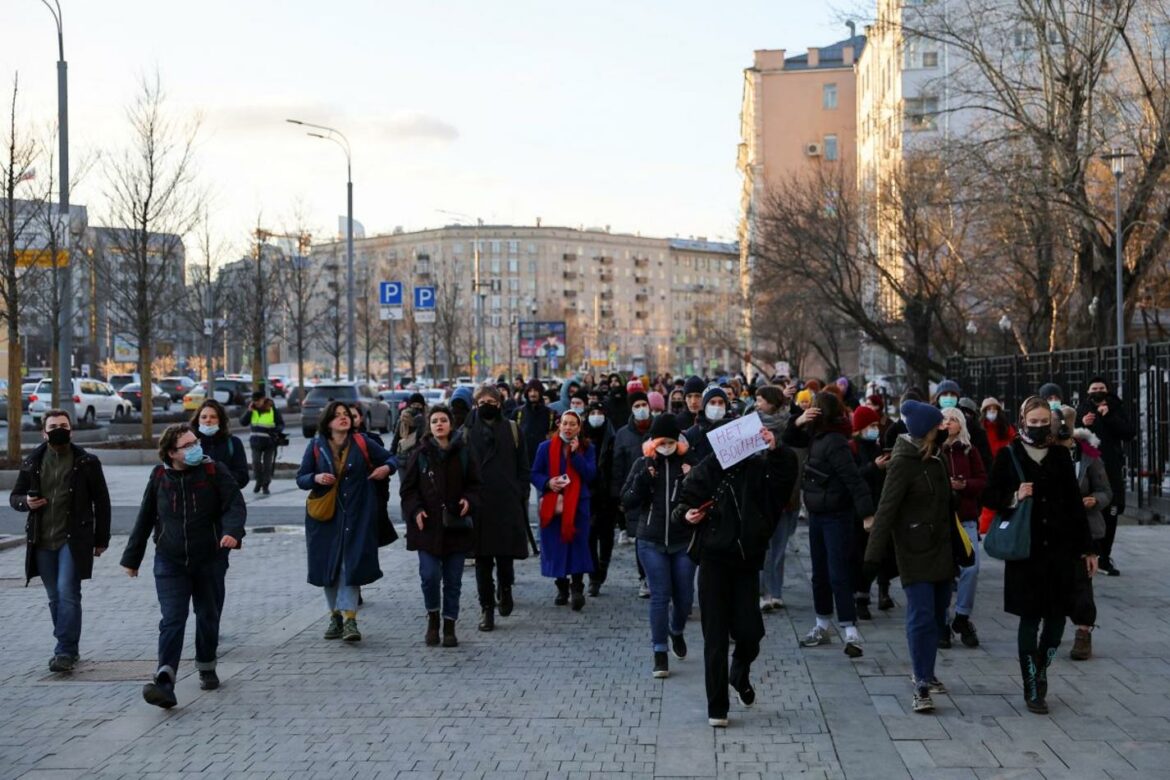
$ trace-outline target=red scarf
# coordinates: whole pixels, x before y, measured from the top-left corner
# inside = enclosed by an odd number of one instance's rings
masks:
[[[572,465],[570,457],[564,460],[565,472],[570,478],[569,485],[559,494],[564,496],[564,506],[561,518],[561,538],[566,543],[572,542],[575,531],[575,519],[581,488],[581,481]],[[552,523],[556,515],[557,493],[550,490],[541,498],[539,515],[541,528],[545,528]],[[554,473],[561,464],[561,451],[564,443],[559,434],[550,439],[549,456],[549,466],[550,478],[558,475]]]

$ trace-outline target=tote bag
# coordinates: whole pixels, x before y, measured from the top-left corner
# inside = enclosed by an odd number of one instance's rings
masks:
[[[1031,532],[1032,497],[1027,497],[1019,502],[1015,508],[996,514],[984,539],[984,550],[987,555],[1003,561],[1016,561],[1030,558]],[[1024,482],[1024,475],[1014,450],[1009,446],[1008,451],[1020,481]]]

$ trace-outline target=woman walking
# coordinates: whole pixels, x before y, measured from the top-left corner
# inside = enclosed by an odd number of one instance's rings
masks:
[[[580,436],[583,422],[580,415],[569,409],[561,417],[557,435],[539,445],[532,465],[531,480],[539,495],[541,567],[543,576],[555,578],[557,593],[554,603],[560,607],[572,601],[572,609],[579,612],[585,604],[584,574],[594,570],[589,546],[590,518],[590,485],[596,476],[597,466],[593,449],[586,438]]]
[[[378,559],[377,497],[372,481],[387,479],[395,470],[394,460],[384,448],[353,429],[353,416],[345,402],[335,401],[327,405],[321,415],[316,436],[307,444],[296,479],[299,488],[310,492],[305,521],[309,584],[323,588],[330,615],[324,638],[359,642],[362,637],[356,622],[360,586],[374,582],[383,576]]]
[[[963,645],[972,648],[979,646],[978,634],[970,618],[973,609],[980,565],[979,534],[978,526],[980,511],[979,499],[987,484],[987,474],[979,451],[970,441],[965,415],[956,408],[943,409],[942,430],[946,437],[941,446],[941,457],[947,469],[950,486],[956,500],[958,518],[975,548],[973,565],[960,568],[953,622],[947,623],[940,627],[940,647],[951,648],[951,632],[958,634]]]
[[[870,489],[871,499],[875,504],[879,501],[890,460],[890,453],[882,451],[879,413],[867,405],[861,405],[852,414],[853,437],[850,444],[859,473]],[[854,594],[858,617],[863,620],[872,620],[872,614],[869,608],[873,581],[865,576],[863,561],[869,538],[869,533],[859,518],[854,527],[854,545],[850,559],[851,577],[854,584]],[[892,609],[893,605],[889,592],[890,581],[897,573],[892,551],[886,555],[878,575],[879,591],[879,610]]]
[[[229,418],[225,409],[217,400],[207,398],[191,418],[190,425],[195,430],[204,453],[212,461],[222,463],[228,467],[238,487],[242,489],[249,481],[248,463],[242,442],[237,436],[231,434]]]
[[[411,454],[400,487],[403,515],[407,522],[407,550],[418,551],[420,580],[427,615],[426,644],[431,647],[439,644],[439,618],[442,609],[442,644],[445,648],[458,646],[455,628],[458,619],[462,576],[467,555],[474,547],[472,514],[477,504],[480,486],[478,463],[465,442],[461,431],[455,431],[453,415],[446,406],[434,406],[428,412],[428,432]]]
[[[1019,617],[1017,647],[1027,709],[1035,713],[1047,713],[1047,670],[1055,657],[1063,635],[1066,617],[1072,614],[1080,568],[1089,579],[1097,572],[1097,561],[1075,469],[1067,447],[1054,446],[1053,417],[1048,401],[1034,395],[1024,402],[1019,415],[1020,437],[997,456],[983,500],[985,504],[1001,515],[1031,499],[1031,532],[1030,555],[1027,559],[1005,562],[1004,611]]]
[[[776,529],[771,538],[760,575],[760,610],[767,614],[785,607],[782,595],[785,572],[785,561],[787,546],[797,527],[801,502],[799,472],[788,503],[780,514]],[[780,436],[789,423],[791,403],[787,391],[771,384],[756,389],[754,410],[759,414],[762,425],[776,436]],[[794,450],[798,460],[798,465],[802,465],[806,454],[804,450]],[[794,388],[791,395],[795,395]]]
[[[938,451],[939,427],[943,419],[939,408],[911,399],[901,406],[901,418],[907,429],[895,442],[865,555],[866,576],[875,575],[892,542],[906,601],[906,632],[913,675],[914,692],[912,705],[915,712],[929,712],[935,709],[931,694],[944,694],[946,690],[935,674],[939,629],[944,622],[956,569],[951,539],[953,520],[949,479]]]
[[[999,401],[992,396],[984,399],[981,405],[980,427],[984,430],[988,440],[991,456],[991,460],[984,464],[986,469],[990,469],[1000,451],[1011,443],[1017,436],[1017,430],[1009,421]],[[989,529],[994,513],[990,508],[983,507],[980,514],[979,523],[980,534],[986,534]]]

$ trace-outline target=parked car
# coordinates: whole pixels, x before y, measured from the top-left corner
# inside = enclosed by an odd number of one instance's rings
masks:
[[[214,378],[212,389],[212,397],[226,406],[243,406],[250,402],[253,388],[250,380],[233,377],[229,378]]]
[[[446,390],[438,389],[427,389],[420,391],[426,400],[427,406],[429,408],[434,405],[445,404],[448,397]]]
[[[370,429],[387,433],[391,429],[392,421],[388,404],[375,395],[370,385],[363,383],[337,383],[335,384],[319,384],[309,390],[302,405],[302,430],[306,438],[311,438],[315,434],[321,412],[330,401],[338,400],[359,405]]]
[[[158,384],[164,391],[168,393],[174,402],[181,402],[183,398],[196,384],[194,380],[185,376],[171,376],[159,380]]]
[[[135,411],[141,412],[142,406],[142,387],[140,383],[131,383],[124,386],[118,393],[124,398],[131,402]],[[164,412],[169,412],[172,402],[171,397],[157,384],[152,384],[152,397],[151,402],[152,408],[156,408]]]
[[[22,412],[27,412],[29,409],[30,397],[35,390],[40,380],[24,382],[21,386],[21,404]]]
[[[182,403],[184,411],[194,411],[200,408],[206,399],[207,393],[207,382],[199,382],[190,389],[182,398]]]
[[[132,383],[141,383],[141,377],[137,372],[133,373],[112,374],[108,379],[108,383],[113,387],[116,392],[121,390],[126,385]]]
[[[396,429],[401,412],[406,405],[409,398],[412,393],[410,391],[398,390],[385,390],[378,394],[379,398],[388,405],[390,414],[390,426],[391,430]]]
[[[289,384],[288,378],[281,376],[269,376],[268,383],[272,397],[286,397]]]
[[[77,419],[91,424],[99,420],[119,421],[127,416],[133,408],[131,402],[122,397],[107,383],[91,379],[73,378],[72,383],[72,398]],[[29,397],[28,410],[34,424],[40,426],[43,413],[50,408],[52,396],[52,379],[44,379],[37,383]]]

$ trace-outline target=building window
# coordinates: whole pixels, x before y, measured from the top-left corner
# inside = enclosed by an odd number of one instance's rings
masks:
[[[932,130],[936,128],[938,109],[938,99],[934,97],[921,97],[919,98],[906,98],[905,103],[905,120],[907,129],[913,131]]]
[[[528,272],[531,274],[537,274],[537,260],[528,260]]]
[[[928,51],[922,53],[922,68],[937,68],[939,63],[939,56],[937,51]]]
[[[491,273],[494,275],[499,275],[501,267],[501,262],[499,258],[493,257],[491,261]]]
[[[490,297],[491,309],[498,310],[502,308],[502,300],[500,295],[492,295]]]
[[[519,262],[516,258],[510,258],[508,261],[508,272],[511,274],[518,274]]]
[[[834,161],[838,160],[838,139],[836,135],[828,135],[824,136],[823,153],[825,161]]]
[[[455,242],[451,244],[452,248],[452,254],[457,255],[461,255],[463,252],[463,242]]]
[[[491,254],[500,254],[501,248],[501,242],[498,240],[491,240]]]
[[[838,90],[836,82],[823,85],[822,105],[824,110],[834,110],[838,108]]]
[[[508,279],[509,290],[514,292],[519,291],[520,287],[520,281],[518,277],[514,277]]]
[[[519,252],[519,240],[508,240],[508,253],[513,255]]]

